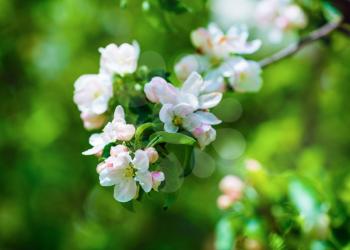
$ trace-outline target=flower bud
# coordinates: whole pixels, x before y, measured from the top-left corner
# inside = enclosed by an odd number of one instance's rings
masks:
[[[177,77],[179,80],[184,81],[188,78],[191,73],[195,71],[199,71],[199,64],[195,55],[188,55],[184,57],[176,64],[174,69]]]
[[[165,179],[164,173],[160,171],[153,171],[152,173],[151,171],[152,181],[152,188],[156,191],[158,191],[158,188],[162,181],[166,180]]]
[[[262,167],[260,163],[256,160],[252,159],[249,159],[245,161],[245,163],[247,171],[252,172],[256,172],[260,170],[261,170]]]
[[[225,195],[220,195],[217,200],[217,205],[220,209],[224,210],[229,208],[233,203],[231,198],[230,197],[230,196],[223,194]]]
[[[128,152],[128,148],[124,145],[117,145],[113,147],[111,147],[110,151],[110,155],[114,157],[117,157],[120,153],[127,152]]]
[[[144,150],[146,153],[148,157],[150,163],[154,163],[158,160],[159,156],[157,151],[154,149],[156,148],[150,147],[148,148],[147,148]]]
[[[226,176],[220,181],[219,186],[220,189],[223,193],[231,198],[231,200],[235,201],[239,199],[241,196],[244,188],[244,184],[241,179],[238,178],[238,177],[231,175],[227,175],[229,176]]]

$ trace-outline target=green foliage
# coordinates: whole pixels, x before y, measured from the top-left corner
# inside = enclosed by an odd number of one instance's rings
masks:
[[[193,145],[197,142],[196,141],[194,138],[184,134],[180,133],[170,133],[163,131],[159,131],[157,132],[156,132],[150,136],[150,142],[148,146],[154,146],[161,143],[177,144],[184,145]]]
[[[228,216],[224,216],[226,217],[221,218],[217,224],[216,227],[216,237],[215,244],[216,250],[229,250],[233,249],[235,236],[235,233],[231,222],[232,218]]]

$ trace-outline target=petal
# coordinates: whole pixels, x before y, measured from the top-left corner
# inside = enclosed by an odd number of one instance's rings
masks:
[[[115,110],[114,115],[114,117],[113,122],[122,123],[126,124],[125,123],[125,114],[123,109],[121,105],[118,105]]]
[[[215,93],[205,94],[200,96],[199,99],[199,108],[202,109],[207,109],[212,108],[218,105],[220,102],[222,98],[222,93],[217,92],[213,92]]]
[[[216,125],[221,123],[221,120],[220,120],[213,114],[209,112],[198,111],[198,112],[194,113],[198,116],[202,123],[212,125]]]
[[[104,146],[102,145],[100,146],[96,146],[81,153],[84,155],[94,155],[99,153],[103,150]]]
[[[164,130],[169,133],[175,133],[177,132],[179,128],[176,126],[171,122],[172,123],[165,123],[164,126]]]
[[[147,154],[147,153],[142,150],[137,150],[135,153],[135,158],[134,156],[133,163],[135,168],[140,171],[144,171],[148,170],[149,166],[149,160]]]
[[[135,179],[139,183],[143,190],[147,193],[152,189],[152,176],[150,172],[148,171],[143,172],[141,171],[137,171]]]
[[[116,139],[120,141],[130,141],[133,137],[135,133],[135,129],[134,125],[128,124],[117,124],[116,127]]]
[[[202,78],[201,75],[196,72],[192,72],[185,82],[184,83],[181,89],[184,92],[192,94],[195,96],[198,96],[202,88],[203,84],[204,83]]]
[[[186,117],[183,121],[182,127],[183,126],[187,131],[191,132],[196,128],[200,126],[201,126],[202,122],[199,117],[196,113],[192,113],[187,116]]]
[[[103,137],[101,133],[94,133],[96,134],[92,134],[89,139],[89,141],[90,145],[94,146],[101,145],[104,143]]]
[[[122,182],[115,186],[114,193],[114,197],[117,201],[122,202],[127,202],[131,200],[136,197],[137,191],[137,186],[135,180],[131,178],[127,178],[128,179],[124,179]]]
[[[174,117],[173,108],[174,106],[171,104],[167,104],[163,105],[159,113],[159,117],[162,122],[165,123],[172,123],[173,115]]]
[[[174,105],[173,112],[175,116],[184,117],[190,114],[191,113],[192,113],[196,110],[193,107],[193,106],[186,104],[181,104],[183,103],[179,104],[175,106]]]
[[[178,93],[178,102],[176,103],[183,103],[192,106],[194,111],[195,110],[198,109],[198,99],[195,95],[182,91]]]
[[[111,186],[120,183],[121,179],[123,176],[123,169],[110,169],[109,167],[105,167],[100,173],[99,177],[100,185],[103,186]]]

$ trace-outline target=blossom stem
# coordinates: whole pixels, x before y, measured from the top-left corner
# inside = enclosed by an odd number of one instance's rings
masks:
[[[279,51],[271,56],[261,60],[259,63],[261,67],[266,67],[272,64],[280,61],[296,53],[300,50],[307,45],[319,40],[327,36],[333,32],[334,31],[341,27],[342,21],[342,19],[339,19],[339,20],[325,24],[325,25],[317,29],[310,33],[306,36],[302,38],[297,42],[292,44],[285,48]]]

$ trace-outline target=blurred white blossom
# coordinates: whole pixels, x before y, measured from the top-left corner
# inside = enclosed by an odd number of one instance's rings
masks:
[[[93,129],[101,127],[103,125],[105,117],[102,114],[107,111],[108,107],[108,103],[110,99],[113,95],[113,87],[110,78],[100,74],[89,74],[80,76],[76,81],[74,85],[74,102],[77,104],[78,108],[81,112],[81,117],[84,123],[84,126],[88,129]]]

